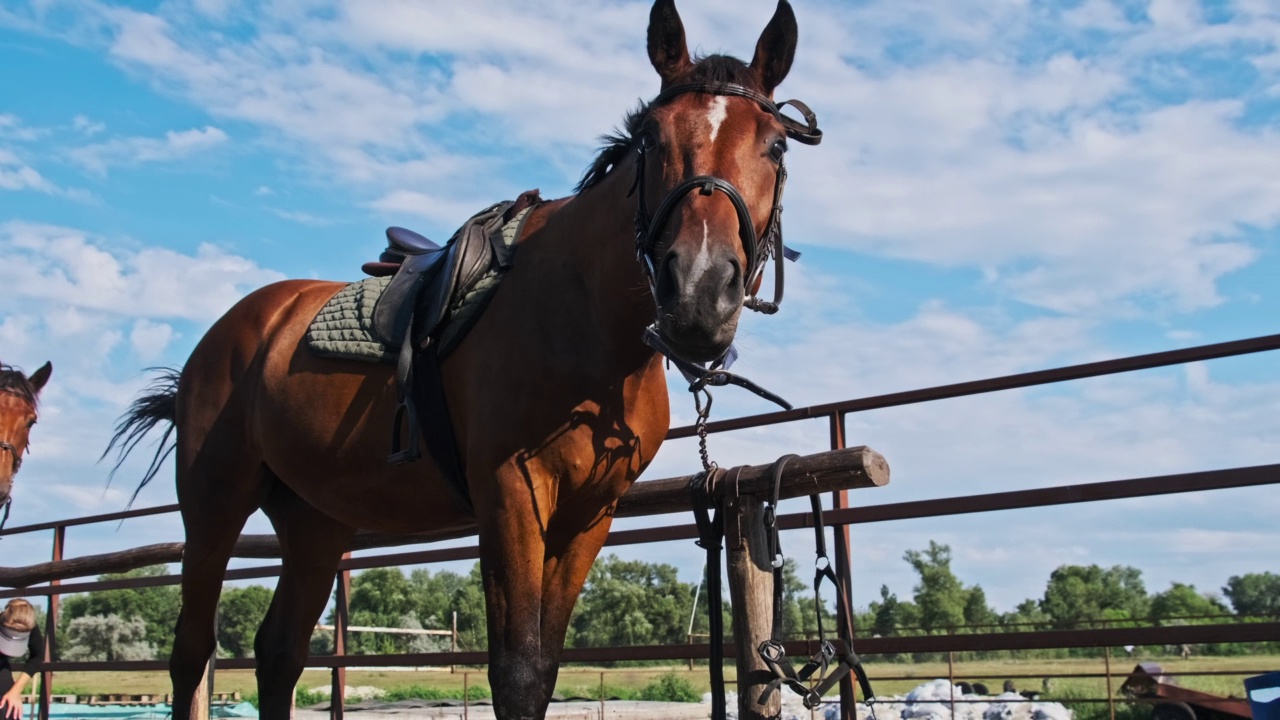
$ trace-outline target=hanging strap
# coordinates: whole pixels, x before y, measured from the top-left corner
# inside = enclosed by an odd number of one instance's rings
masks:
[[[721,565],[724,531],[722,512],[714,496],[714,486],[724,472],[713,466],[695,476],[691,485],[694,515],[699,534],[697,545],[706,551],[707,595],[709,610],[709,667],[712,701],[711,720],[727,720],[727,710],[723,669],[723,628],[721,574]]]

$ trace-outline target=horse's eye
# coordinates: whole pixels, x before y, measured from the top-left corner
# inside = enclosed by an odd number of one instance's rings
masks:
[[[29,431],[37,422],[36,420],[32,420],[28,422],[27,427]]]
[[[773,143],[769,151],[770,158],[776,163],[780,163],[787,150],[787,144],[785,139],[779,139]]]
[[[649,128],[640,133],[638,140],[641,149],[646,151],[651,150],[657,146],[657,137],[655,132]]]

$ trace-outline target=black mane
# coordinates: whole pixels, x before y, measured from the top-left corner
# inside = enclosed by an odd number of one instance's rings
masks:
[[[0,362],[0,391],[18,396],[34,407],[38,404],[38,395],[35,388],[22,371],[16,369]]]
[[[621,128],[600,138],[604,145],[575,188],[575,192],[581,192],[600,182],[621,161],[634,145],[635,137],[651,110],[651,103],[644,102],[626,115]],[[719,54],[696,58],[692,69],[677,83],[730,83],[740,85],[757,92],[764,94],[756,74],[744,63],[735,57]]]

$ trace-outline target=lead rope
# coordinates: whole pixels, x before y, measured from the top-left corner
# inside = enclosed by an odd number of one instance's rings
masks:
[[[703,470],[695,475],[691,483],[692,502],[699,538],[695,543],[706,551],[709,649],[709,669],[712,701],[711,720],[726,720],[727,714],[723,670],[723,628],[721,574],[721,564],[724,530],[720,505],[715,499],[715,486],[724,473],[708,456],[706,423],[710,411],[712,399],[710,392],[704,387],[695,390],[691,386],[697,414],[696,426]],[[706,396],[706,405],[701,402],[700,393]]]

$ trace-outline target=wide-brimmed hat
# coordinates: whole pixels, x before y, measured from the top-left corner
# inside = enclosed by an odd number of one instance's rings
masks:
[[[0,624],[0,654],[10,657],[20,657],[27,655],[30,631],[20,631]]]

